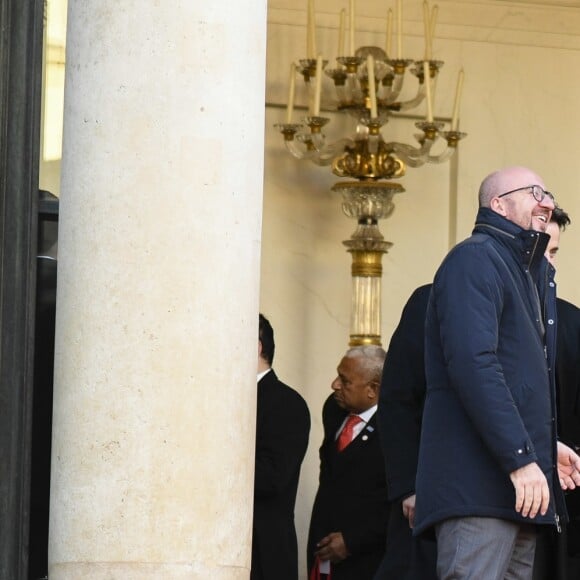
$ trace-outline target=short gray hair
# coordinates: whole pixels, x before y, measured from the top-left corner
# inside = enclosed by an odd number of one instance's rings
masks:
[[[482,182],[480,186],[478,195],[479,207],[490,207],[491,201],[498,191],[498,186],[501,175],[501,171],[497,171],[487,176]]]
[[[363,345],[350,348],[346,353],[344,357],[351,358],[355,358],[360,359],[363,367],[368,374],[369,380],[380,383],[384,364],[386,356],[384,349],[376,345]]]

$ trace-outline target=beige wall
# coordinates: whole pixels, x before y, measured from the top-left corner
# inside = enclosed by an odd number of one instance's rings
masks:
[[[575,73],[580,63],[580,8],[537,5],[531,2],[467,1],[441,2],[433,57],[445,61],[437,86],[435,116],[450,116],[458,69],[464,67],[466,77],[462,103],[461,128],[469,134],[453,163],[409,170],[401,182],[407,191],[397,198],[395,214],[380,225],[386,239],[395,244],[383,261],[383,342],[386,346],[408,296],[416,286],[429,281],[452,240],[464,238],[471,230],[476,210],[476,193],[481,179],[496,168],[516,164],[528,165],[542,175],[562,207],[572,215],[573,224],[561,239],[558,278],[560,295],[580,305],[580,281],[576,253],[580,247],[580,196],[576,193],[580,182],[580,135],[576,129],[579,120],[580,84]],[[296,512],[302,558],[310,512],[318,480],[318,450],[322,437],[320,412],[339,359],[347,346],[349,330],[350,258],[340,243],[351,235],[355,223],[342,215],[339,198],[328,190],[337,180],[329,170],[290,157],[272,124],[283,121],[289,63],[305,56],[306,1],[269,0],[264,216],[263,226],[261,308],[274,324],[278,348],[275,365],[279,375],[303,394],[309,404],[313,421],[309,450],[304,464]],[[357,1],[357,45],[370,44],[384,46],[385,12],[395,2]],[[336,57],[338,10],[348,7],[348,0],[316,0],[318,49],[326,57]],[[404,1],[404,56],[423,58],[423,27],[420,0]],[[415,131],[410,119],[389,123],[384,136],[410,142]],[[456,195],[457,223],[449,214]]]

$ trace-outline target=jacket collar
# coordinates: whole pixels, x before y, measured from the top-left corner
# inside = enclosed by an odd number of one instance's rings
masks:
[[[526,230],[497,213],[489,208],[479,208],[473,233],[484,233],[499,241],[503,245],[508,247],[522,265],[536,274],[542,262],[550,236],[546,233],[533,230]]]

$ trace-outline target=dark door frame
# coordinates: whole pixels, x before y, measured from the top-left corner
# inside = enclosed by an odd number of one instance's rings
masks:
[[[31,411],[33,380],[34,318],[35,312],[38,182],[40,146],[40,121],[44,0],[0,0],[0,580],[27,580],[31,433]]]

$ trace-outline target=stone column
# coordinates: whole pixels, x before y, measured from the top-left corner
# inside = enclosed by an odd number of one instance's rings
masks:
[[[173,0],[69,0],[65,118],[60,222],[49,572],[51,580],[240,579],[249,577],[254,449],[258,294],[263,163],[266,2],[251,0],[196,2]]]

